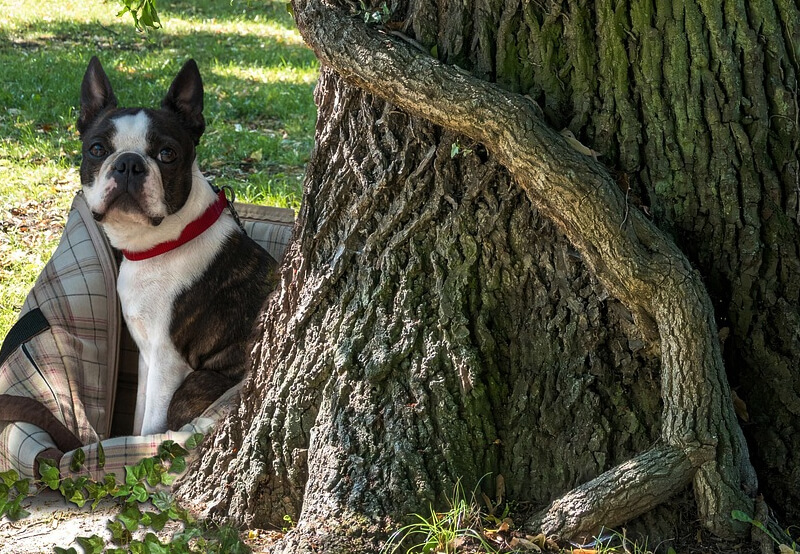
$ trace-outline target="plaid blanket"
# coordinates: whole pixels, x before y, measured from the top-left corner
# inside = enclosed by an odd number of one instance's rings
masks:
[[[124,328],[116,293],[117,256],[96,224],[81,193],[74,199],[60,243],[26,299],[19,318],[0,348],[0,471],[15,468],[22,477],[38,478],[38,458],[49,458],[58,460],[63,476],[67,476],[72,455],[80,447],[87,456],[83,470],[96,477],[109,472],[120,472],[124,466],[156,454],[160,444],[167,438],[182,443],[195,432],[207,433],[217,420],[238,404],[238,386],[230,390],[199,417],[179,431],[144,437],[112,436],[112,430],[125,429],[124,420],[134,411],[124,390],[135,392],[136,348],[120,349]],[[280,261],[291,237],[294,219],[292,210],[237,204],[236,208],[249,235]],[[105,463],[101,469],[96,462],[99,441],[103,444]]]

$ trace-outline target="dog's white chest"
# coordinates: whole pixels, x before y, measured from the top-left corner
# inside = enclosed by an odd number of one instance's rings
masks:
[[[135,261],[123,260],[118,278],[117,288],[124,317],[130,332],[140,351],[137,398],[134,433],[146,435],[165,431],[168,407],[174,393],[192,369],[175,346],[171,336],[173,308],[180,295],[201,277],[217,255],[227,234],[237,229],[231,217],[222,217],[202,235],[177,249],[150,259]]]
[[[180,292],[190,284],[180,275],[176,275],[163,263],[145,261],[141,262],[124,262],[121,267],[117,286],[123,313],[132,336],[144,355],[152,344],[169,339],[169,331],[174,301]]]

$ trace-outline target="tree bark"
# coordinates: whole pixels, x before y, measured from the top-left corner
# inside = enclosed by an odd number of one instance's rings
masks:
[[[797,106],[785,93],[796,76],[797,52],[789,48],[800,27],[797,6],[751,2],[747,21],[735,24],[736,3],[605,3],[491,4],[473,18],[466,4],[434,6],[421,0],[394,12],[413,39],[363,24],[364,16],[309,0],[295,1],[297,26],[325,66],[317,92],[319,119],[295,241],[284,265],[282,287],[263,316],[257,362],[238,418],[224,422],[182,493],[213,515],[246,525],[279,524],[284,513],[299,521],[284,551],[304,551],[323,543],[327,552],[373,550],[383,528],[444,498],[458,478],[475,487],[484,474],[503,475],[509,497],[544,507],[526,526],[575,537],[644,514],[692,482],[702,524],[723,537],[744,532],[729,516],[732,508],[751,512],[757,482],[731,402],[709,285],[719,321],[733,329],[724,351],[749,399],[771,391],[784,409],[795,405],[797,376],[790,355],[798,351],[797,215]],[[796,442],[797,412],[789,408],[767,438],[754,439],[756,458],[768,477],[765,489],[779,502],[796,498],[796,487],[783,487],[800,468],[796,448],[778,470],[773,446]],[[571,148],[542,118],[594,138],[616,173]],[[773,408],[748,402],[761,419]],[[439,62],[427,51],[435,43],[439,58],[470,70]],[[742,384],[760,374],[765,382]]]

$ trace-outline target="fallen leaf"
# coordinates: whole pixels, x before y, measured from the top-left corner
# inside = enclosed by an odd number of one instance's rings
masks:
[[[559,134],[566,139],[569,145],[578,152],[596,159],[601,153],[590,148],[581,143],[569,129],[565,128]]]
[[[542,533],[540,533],[534,536],[526,535],[526,538],[531,541],[538,545],[540,548],[544,548],[547,541],[547,537]]]
[[[542,552],[541,548],[533,542],[527,539],[519,537],[513,537],[509,543],[509,545],[512,549],[525,551],[536,552]]]
[[[499,532],[504,532],[509,530],[510,529],[510,525],[508,521],[504,520],[500,525],[497,530]]]
[[[749,422],[749,415],[746,404],[737,394],[732,388],[731,391],[731,396],[733,405],[735,412],[740,419],[745,422]]]
[[[505,495],[505,483],[503,475],[499,474],[496,479],[496,505],[498,506],[502,504],[503,499]]]

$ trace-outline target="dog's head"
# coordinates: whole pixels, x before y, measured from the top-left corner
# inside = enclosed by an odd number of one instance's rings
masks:
[[[93,56],[85,73],[81,90],[81,107],[77,125],[82,143],[81,181],[86,199],[96,219],[102,223],[106,230],[124,228],[129,231],[159,226],[166,217],[180,210],[187,200],[191,191],[195,170],[195,148],[205,128],[203,114],[203,85],[197,65],[192,59],[187,62],[174,79],[159,109],[137,108],[119,108],[109,80],[97,58]]]

